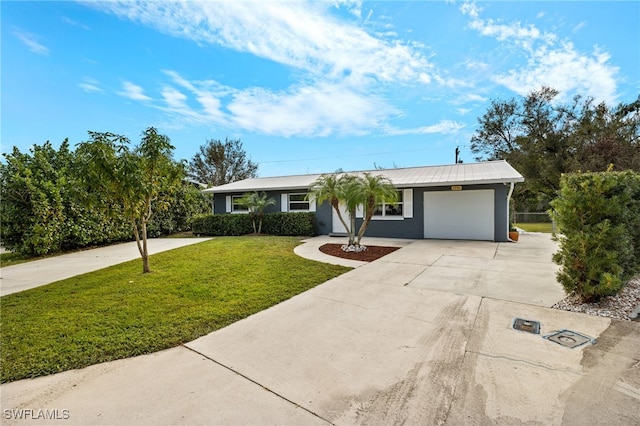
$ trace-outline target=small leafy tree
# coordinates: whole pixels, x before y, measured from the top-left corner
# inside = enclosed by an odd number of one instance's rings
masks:
[[[239,201],[239,204],[247,208],[252,219],[254,233],[260,234],[262,230],[262,226],[264,217],[264,211],[267,207],[275,205],[275,200],[272,198],[268,198],[266,193],[262,191],[259,195],[257,192],[245,193]],[[258,219],[258,226],[256,226],[256,219]]]
[[[100,202],[100,199],[112,200],[121,206],[125,216],[130,223],[143,261],[143,273],[151,272],[149,265],[149,257],[147,245],[147,225],[153,216],[154,208],[159,209],[168,207],[161,201],[161,195],[172,190],[181,183],[184,173],[183,165],[172,160],[171,155],[174,148],[167,136],[159,134],[155,128],[149,127],[143,132],[140,144],[131,150],[128,138],[111,133],[89,132],[90,140],[80,143],[77,151],[82,161],[85,178],[88,184],[100,198],[89,200],[93,206],[109,210],[110,206]]]

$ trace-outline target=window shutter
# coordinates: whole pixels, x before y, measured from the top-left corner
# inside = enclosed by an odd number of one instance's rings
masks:
[[[309,211],[312,212],[316,212],[316,200],[314,196],[310,194],[309,199]]]
[[[281,212],[287,212],[288,210],[288,194],[286,193],[282,193],[281,196]]]
[[[229,213],[232,211],[232,197],[230,196],[226,196],[226,212]]]
[[[413,190],[411,189],[404,189],[403,192],[403,216],[406,218],[413,218]]]

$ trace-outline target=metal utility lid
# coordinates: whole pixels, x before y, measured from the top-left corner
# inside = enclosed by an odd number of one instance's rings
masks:
[[[519,318],[514,318],[512,324],[512,328],[519,331],[522,331],[534,334],[540,334],[540,322],[536,321]]]
[[[544,337],[544,338],[561,345],[570,348],[575,348],[585,344],[590,343],[595,344],[595,339],[585,335],[575,332],[568,330],[560,330]]]

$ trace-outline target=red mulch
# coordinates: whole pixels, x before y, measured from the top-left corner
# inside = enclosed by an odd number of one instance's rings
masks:
[[[399,249],[401,247],[368,246],[365,251],[359,253],[351,252],[346,252],[341,249],[342,244],[324,244],[318,249],[324,253],[333,256],[348,259],[369,262],[380,258]]]

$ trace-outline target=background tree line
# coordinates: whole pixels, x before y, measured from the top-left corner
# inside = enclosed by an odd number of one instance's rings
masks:
[[[517,209],[521,211],[545,211],[550,207],[550,203],[559,193],[560,177],[563,173],[578,172],[596,172],[605,171],[612,165],[614,171],[629,170],[640,171],[640,97],[632,103],[621,103],[613,108],[603,103],[596,104],[592,98],[576,96],[569,102],[558,102],[559,92],[552,88],[544,87],[523,98],[503,100],[493,100],[486,113],[478,119],[479,126],[471,140],[471,149],[477,160],[506,160],[525,176],[525,182],[516,186],[514,197]]]

